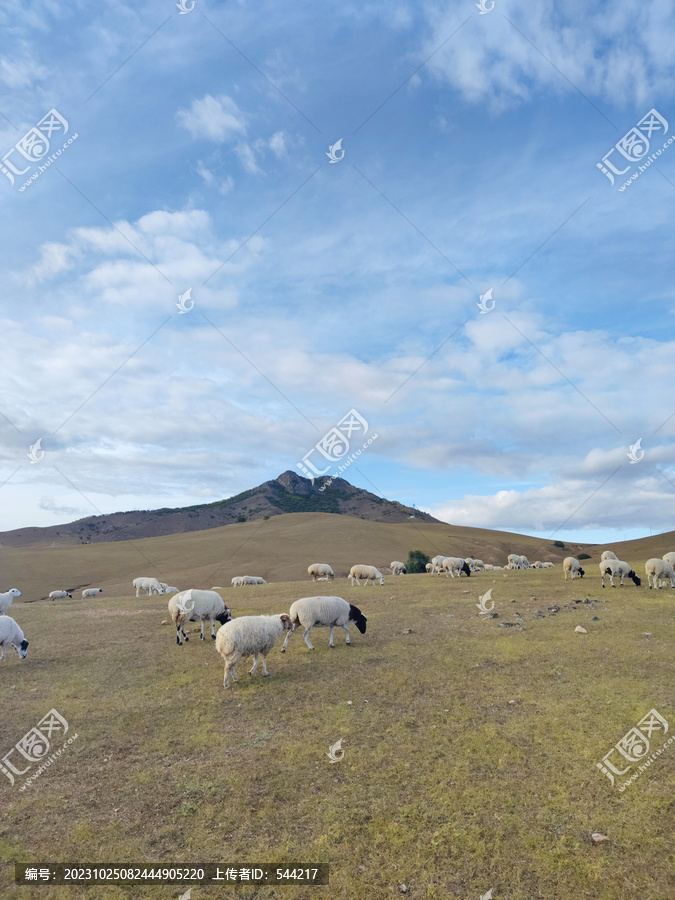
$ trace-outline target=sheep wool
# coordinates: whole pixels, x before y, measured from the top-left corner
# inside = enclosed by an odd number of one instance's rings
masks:
[[[333,635],[334,627],[342,627],[346,633],[346,644],[350,646],[350,639],[348,623],[353,622],[361,633],[365,635],[367,620],[359,608],[336,596],[325,597],[316,596],[299,599],[292,604],[290,610],[290,618],[292,625],[292,629],[286,637],[282,650],[284,653],[292,635],[301,625],[304,629],[304,640],[310,650],[314,649],[309,637],[312,627],[330,627],[329,647],[334,648]]]
[[[4,658],[6,648],[12,646],[23,660],[26,656],[29,643],[25,638],[23,631],[13,618],[5,615],[0,615],[0,661]]]
[[[291,628],[291,620],[287,614],[248,616],[233,619],[223,625],[217,633],[215,647],[225,662],[224,687],[230,688],[230,673],[236,683],[238,680],[235,669],[236,663],[243,657],[254,656],[254,664],[248,675],[253,675],[258,666],[261,654],[263,665],[263,675],[267,676],[266,658],[281,636],[283,631]]]

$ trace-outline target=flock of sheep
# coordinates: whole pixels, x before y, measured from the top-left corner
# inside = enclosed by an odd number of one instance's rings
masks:
[[[183,591],[151,577],[139,577],[132,581],[137,595],[172,594],[168,607],[176,629],[176,641],[179,647],[189,639],[184,627],[187,621],[201,621],[201,640],[205,640],[204,624],[208,619],[216,649],[225,662],[224,686],[229,688],[230,676],[237,681],[235,665],[243,657],[254,656],[254,665],[248,674],[253,675],[262,657],[263,675],[268,675],[266,657],[284,632],[288,632],[282,648],[284,653],[293,632],[302,627],[307,648],[314,649],[308,635],[313,627],[328,627],[330,631],[329,647],[334,648],[333,633],[335,626],[346,631],[346,645],[351,644],[348,625],[351,621],[363,635],[368,621],[359,608],[336,596],[318,596],[302,598],[293,603],[288,614],[245,616],[234,619],[215,587],[210,590],[189,589]],[[552,568],[555,563],[535,561],[532,565],[523,554],[509,554],[505,567],[482,563],[480,559],[436,555],[425,567],[431,575],[445,574],[446,578],[486,571],[509,569]],[[0,594],[0,661],[4,658],[6,648],[12,646],[23,660],[26,656],[29,643],[17,622],[7,614],[15,597],[21,596],[19,589],[13,588]],[[618,559],[612,550],[602,552],[599,566],[603,589],[606,575],[613,588],[616,577],[623,588],[624,578],[630,578],[638,587],[642,581],[629,564]],[[659,589],[665,581],[675,588],[675,552],[668,552],[661,558],[651,558],[644,564],[649,587]],[[352,585],[385,584],[385,576],[373,565],[353,565],[348,574]],[[314,582],[334,580],[336,574],[327,563],[313,563],[307,570]],[[585,577],[585,572],[577,558],[566,557],[563,562],[565,580]],[[231,578],[232,588],[267,584],[262,577],[244,575]],[[394,560],[390,566],[393,576],[406,574],[406,564]],[[62,600],[73,596],[68,590],[54,590],[49,595],[49,600]],[[90,599],[103,592],[101,588],[87,588],[82,591],[82,599]],[[215,621],[222,627],[215,632]]]

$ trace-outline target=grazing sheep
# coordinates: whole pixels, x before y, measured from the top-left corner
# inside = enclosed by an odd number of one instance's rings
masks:
[[[486,567],[482,560],[478,559],[474,559],[473,564],[469,564],[471,569],[475,572],[485,570]]]
[[[367,619],[357,607],[337,596],[325,597],[316,596],[298,599],[290,606],[290,616],[292,627],[287,636],[282,648],[284,653],[293,633],[302,625],[304,629],[304,640],[310,650],[314,649],[309,637],[312,627],[329,627],[330,631],[329,644],[330,648],[334,648],[333,631],[335,626],[342,627],[346,632],[346,645],[350,645],[348,622],[354,622],[360,633],[365,634]]]
[[[234,668],[239,659],[243,657],[254,656],[254,664],[248,675],[253,675],[257,668],[261,654],[263,663],[263,675],[267,676],[266,658],[284,631],[291,628],[291,618],[286,614],[246,616],[233,619],[222,626],[217,634],[215,648],[225,662],[224,687],[229,688],[230,672],[237,683],[238,679]]]
[[[102,589],[98,588],[94,589],[93,587],[89,589],[84,589],[82,592],[82,599],[90,599],[94,597],[100,593],[103,593]]]
[[[231,579],[231,583],[232,587],[238,587],[243,586],[244,582],[244,576],[236,576]]]
[[[168,608],[176,627],[176,638],[178,646],[182,646],[181,633],[187,642],[189,639],[184,629],[185,621],[201,621],[201,640],[205,640],[204,629],[204,621],[208,618],[211,625],[211,638],[216,640],[215,625],[216,620],[222,625],[231,620],[230,610],[226,606],[222,599],[215,591],[192,589],[187,589],[176,594],[169,600]]]
[[[261,584],[267,584],[267,582],[261,577],[256,577],[256,583],[260,585]]]
[[[324,580],[327,579],[333,580],[335,576],[330,564],[320,563],[313,563],[308,568],[308,574],[312,576],[312,580],[316,581],[320,579]]]
[[[526,569],[530,569],[531,565],[528,560],[526,556],[522,555],[520,555],[521,562],[522,564],[522,568]]]
[[[242,582],[236,586],[246,586],[262,584],[266,583],[262,578],[254,576],[247,575],[243,576],[240,576]]]
[[[608,559],[612,559],[616,560],[618,558],[613,551],[607,550],[602,552],[600,559],[604,561]]]
[[[13,618],[5,615],[0,615],[0,661],[4,658],[6,648],[10,646],[14,647],[22,660],[26,657],[29,643],[25,638],[22,630]]]
[[[399,561],[394,561],[389,565],[392,570],[392,574],[397,576],[402,574],[406,574],[407,570],[405,564]]]
[[[449,574],[453,579],[456,575],[460,578],[463,571],[469,578],[471,574],[471,569],[465,559],[450,557],[443,557],[442,568],[447,578]]]
[[[56,600],[68,598],[72,598],[72,593],[64,590],[58,590],[50,592],[49,597],[50,600]]]
[[[21,592],[15,588],[10,589],[10,590],[0,594],[0,615],[5,615],[10,608],[14,597],[21,596]]]
[[[440,574],[442,568],[442,564],[446,557],[442,555],[438,555],[433,557],[431,561],[432,567],[432,574]]]
[[[585,572],[581,566],[580,562],[576,558],[570,557],[566,557],[563,562],[565,577],[565,582],[567,579],[568,571],[571,575],[571,581],[578,575],[580,578],[584,578]]]
[[[490,564],[484,564],[484,569],[487,571],[494,571],[496,567],[494,565]]]
[[[514,569],[520,569],[524,567],[521,556],[514,554],[509,554],[507,558],[508,560],[508,564],[507,568]]]
[[[531,564],[531,568],[540,569],[540,568],[544,568],[544,564],[541,562],[537,560]]]
[[[156,578],[150,577],[139,577],[134,579],[132,583],[134,588],[136,589],[136,597],[139,597],[140,591],[145,590],[149,596],[151,593],[164,594],[164,589],[161,583]]]
[[[473,570],[474,565],[475,561],[472,557],[468,557],[464,559],[466,560],[465,561],[471,570]]]
[[[425,569],[427,573],[431,573],[433,574],[434,567],[432,563],[430,562],[426,564],[425,565]]]
[[[675,552],[670,552],[665,554],[664,554],[662,558],[663,560],[669,562],[675,569]]]
[[[605,575],[609,576],[611,586],[615,587],[613,580],[614,577],[619,576],[620,580],[620,586],[623,587],[623,580],[625,576],[631,578],[636,586],[641,586],[641,580],[628,563],[614,559],[608,559],[600,562],[599,566],[602,578],[602,587],[605,587],[604,581]]]
[[[648,579],[649,588],[661,588],[661,581],[669,580],[671,588],[675,588],[675,571],[671,563],[663,559],[651,558],[645,563],[645,569]]]
[[[375,585],[375,580],[379,579],[380,585],[384,585],[385,581],[384,577],[380,571],[374,566],[362,565],[355,565],[351,567],[349,575],[353,587],[355,582],[360,586],[360,579],[365,579],[364,586],[371,580]]]
[[[173,587],[163,582],[160,582],[164,594],[175,593],[179,591],[178,587]]]
[[[546,568],[550,568],[555,567],[555,564],[552,562],[548,561],[542,563],[542,566]]]

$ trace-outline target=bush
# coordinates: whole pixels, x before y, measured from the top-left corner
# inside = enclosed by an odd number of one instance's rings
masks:
[[[420,550],[413,550],[409,551],[406,563],[406,569],[407,573],[426,573],[426,564],[430,562],[430,557]]]
[[[558,548],[565,549],[565,546],[563,542],[559,541],[555,541],[554,543],[553,541],[553,546]]]
[[[586,559],[590,559],[591,557],[590,555],[585,553],[580,553],[582,554],[578,554],[577,558],[580,560]]]
[[[244,515],[238,515],[237,520],[237,522],[242,523],[247,521],[247,517]]]

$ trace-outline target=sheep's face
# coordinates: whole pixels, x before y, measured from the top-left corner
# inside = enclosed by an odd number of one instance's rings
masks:
[[[467,577],[470,577],[471,571],[469,566],[465,561],[464,563],[461,570],[462,571],[466,573]]]
[[[28,641],[24,639],[21,643],[16,649],[21,659],[25,658],[27,654],[27,649],[29,645]]]
[[[17,589],[12,589],[8,592],[12,597],[16,597],[21,596],[21,592]]]
[[[68,592],[66,592],[66,595],[67,597],[72,599],[72,593]]]
[[[379,577],[379,581],[380,585],[384,585],[385,584],[385,580],[383,575],[380,575]]]
[[[582,569],[584,568],[579,568],[579,573],[578,571],[579,576],[583,578],[585,574],[585,571]]]
[[[350,605],[349,621],[355,622],[354,623],[361,634],[365,634],[367,619],[357,607],[351,604]]]
[[[283,626],[283,630],[292,630],[292,623],[290,617],[286,614],[282,614],[280,617]]]
[[[226,607],[223,612],[217,615],[216,619],[222,626],[231,620],[231,615],[230,610]]]
[[[639,576],[632,570],[629,574],[629,578],[630,576],[634,582],[636,586],[641,586],[641,580]]]

